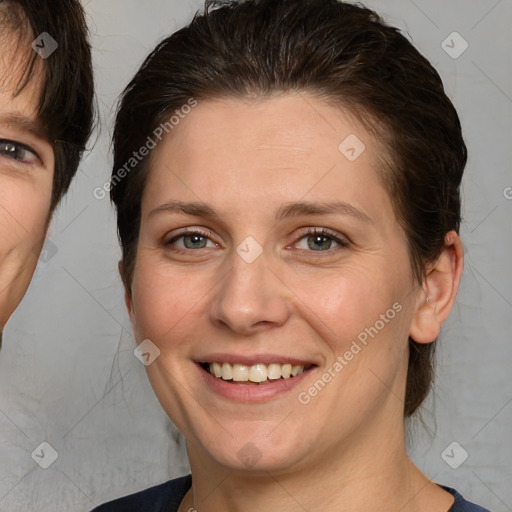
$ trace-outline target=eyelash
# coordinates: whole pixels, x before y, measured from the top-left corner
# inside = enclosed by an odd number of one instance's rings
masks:
[[[28,159],[24,159],[16,158],[12,156],[13,150],[12,152],[4,148],[8,147],[14,147],[15,149],[14,153],[23,152],[28,153],[40,161],[39,155],[30,147],[22,143],[17,142],[12,140],[4,139],[0,139],[0,157],[4,157],[18,164],[27,165],[33,164],[34,162]]]
[[[321,235],[331,239],[339,245],[338,249],[343,249],[349,246],[349,242],[340,238],[333,232],[325,228],[309,228],[307,231],[303,232],[294,244],[309,236]],[[167,247],[170,246],[178,240],[186,236],[197,235],[212,240],[213,234],[210,230],[203,231],[199,229],[190,230],[186,229],[186,230],[175,236],[163,244]],[[184,253],[197,252],[202,249],[180,249],[172,249],[174,252],[183,254]],[[316,251],[301,249],[298,250],[310,253],[332,253],[336,248],[332,249],[329,249],[325,251]]]

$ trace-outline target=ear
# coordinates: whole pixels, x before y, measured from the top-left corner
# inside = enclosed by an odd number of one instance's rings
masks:
[[[123,282],[125,293],[124,297],[125,299],[125,303],[130,319],[130,321],[135,332],[136,323],[134,307],[131,292],[124,278],[124,267],[123,262],[121,259],[118,264],[118,270]]]
[[[438,259],[430,268],[422,286],[423,290],[418,296],[416,311],[411,326],[409,336],[418,343],[430,343],[436,340],[440,333],[442,325],[449,315],[455,302],[457,292],[463,271],[464,257],[462,243],[459,237],[455,231],[451,231],[445,235],[445,244]]]

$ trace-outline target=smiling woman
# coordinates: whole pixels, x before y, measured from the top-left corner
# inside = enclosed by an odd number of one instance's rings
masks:
[[[68,188],[75,173],[91,129],[93,113],[92,107],[93,87],[91,58],[83,10],[79,2],[74,0],[63,2],[34,2],[30,0],[0,1],[0,346],[3,327],[27,290],[43,245],[51,215],[60,199]]]
[[[368,9],[332,0],[250,0],[242,2],[207,2],[205,13],[157,46],[125,90],[115,123],[113,176],[170,114],[192,99],[198,103],[127,176],[112,188],[123,255],[120,268],[136,340],[143,344],[148,376],[161,405],[186,438],[191,475],[99,507],[98,511],[282,510],[442,512],[484,511],[464,500],[456,491],[430,481],[407,457],[403,419],[414,414],[432,386],[434,343],[453,306],[463,267],[463,250],[458,234],[460,219],[460,183],[467,157],[459,120],[436,71],[401,34]]]

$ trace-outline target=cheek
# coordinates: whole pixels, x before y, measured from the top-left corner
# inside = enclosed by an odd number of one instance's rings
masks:
[[[0,325],[6,322],[12,312],[21,300],[29,285],[32,276],[37,264],[39,254],[45,238],[47,219],[49,214],[51,186],[47,189],[35,187],[26,182],[14,181],[0,173],[0,289],[4,291],[0,295]]]
[[[19,252],[19,257],[31,253],[37,254],[44,241],[46,225],[48,220],[51,197],[51,183],[40,183],[36,184],[25,182],[13,182],[5,181],[1,184],[2,190],[0,197],[0,225],[2,232],[0,247],[3,254],[13,251]]]
[[[297,274],[290,282],[290,286],[297,298],[296,305],[300,309],[302,317],[307,318],[308,322],[327,340],[332,340],[331,347],[337,352],[345,350],[345,346],[367,328],[374,325],[392,306],[394,302],[400,299],[396,281],[384,279],[378,267],[367,265],[347,265],[328,273],[324,271],[301,276]]]
[[[207,293],[212,287],[203,272],[182,271],[156,261],[149,255],[139,253],[136,264],[132,284],[133,316],[137,341],[147,338],[154,340],[167,341],[171,338],[178,343],[181,338],[186,336],[184,331],[199,313],[202,307],[202,299],[206,300]]]
[[[409,315],[404,299],[407,295],[405,279],[383,271],[383,263],[373,264],[347,265],[328,276],[319,272],[314,280],[311,276],[297,279],[293,290],[301,300],[296,300],[300,318],[306,320],[313,339],[320,335],[322,344],[330,349],[326,368],[329,373],[324,375],[327,379],[333,378],[334,383],[316,406],[329,408],[331,404],[347,403],[356,410],[361,406],[360,400],[366,401],[365,407],[377,406],[395,386],[394,382],[407,365],[408,329]],[[395,393],[400,396],[401,388],[397,387]],[[303,392],[309,396],[310,389]]]
[[[315,335],[320,334],[323,343],[329,346],[331,352],[322,376],[333,381],[326,392],[318,393],[316,388],[303,389],[302,399],[315,401],[317,395],[322,397],[315,402],[321,414],[337,416],[338,412],[330,409],[341,404],[363,416],[385,401],[391,390],[399,397],[403,390],[397,380],[407,366],[408,327],[409,313],[404,303],[404,296],[396,280],[379,278],[379,273],[358,272],[354,268],[354,272],[341,272],[337,278],[315,280],[315,286],[307,285],[306,279],[296,290],[304,306],[299,313],[302,318],[306,318]],[[339,425],[345,424],[345,417],[339,417]]]
[[[304,328],[309,334],[306,339],[324,346],[329,346],[333,355],[340,355],[349,349],[353,340],[366,341],[379,340],[383,350],[389,353],[395,340],[404,338],[405,314],[397,312],[394,304],[402,305],[405,287],[404,278],[384,271],[385,263],[377,259],[367,258],[357,264],[348,264],[335,269],[294,269],[284,266],[280,267],[275,292],[287,302],[290,313],[289,324],[285,329],[297,330],[297,340],[304,339]],[[214,328],[209,316],[211,303],[222,289],[223,283],[218,271],[198,268],[192,270],[184,266],[170,265],[158,257],[150,250],[139,251],[132,284],[133,314],[136,338],[139,342],[146,338],[161,344],[161,349],[175,350],[191,337],[196,339],[204,334],[205,340]]]

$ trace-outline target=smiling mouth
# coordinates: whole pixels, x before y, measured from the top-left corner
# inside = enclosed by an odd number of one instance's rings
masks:
[[[215,362],[211,363],[206,362],[204,363],[199,363],[202,368],[216,378],[234,384],[244,384],[263,385],[280,380],[292,379],[313,368],[315,364],[305,365],[293,365],[289,363],[281,364],[277,363],[265,364],[255,364],[250,366],[242,364],[235,364]]]

